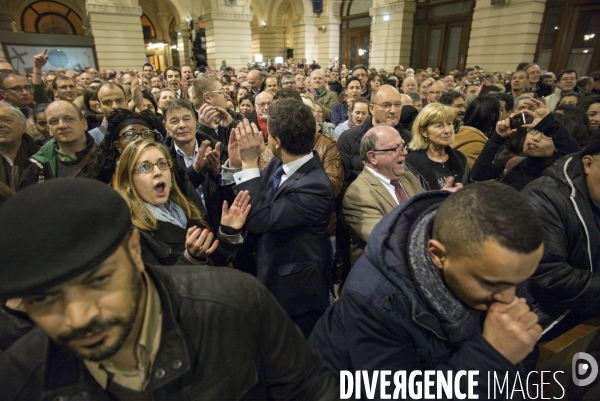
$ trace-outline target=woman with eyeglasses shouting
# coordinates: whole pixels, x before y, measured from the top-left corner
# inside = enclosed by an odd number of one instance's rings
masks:
[[[115,189],[116,181],[116,176],[115,174],[121,153],[133,142],[143,140],[152,140],[160,143],[161,138],[159,133],[155,131],[155,119],[153,114],[148,110],[139,113],[124,109],[116,109],[109,115],[108,119],[107,134],[99,144],[95,152],[91,155],[90,170],[90,177],[112,185]]]
[[[126,148],[122,154],[117,173],[117,190],[129,205],[134,226],[140,230],[142,258],[146,264],[172,265],[177,264],[210,264],[226,266],[243,243],[241,231],[250,209],[248,191],[240,191],[229,208],[225,200],[222,209],[221,225],[217,234],[210,232],[209,225],[201,216],[199,209],[187,200],[177,185],[171,157],[168,149],[163,144],[148,140],[135,142]]]
[[[476,181],[483,181],[494,179],[505,183],[520,191],[530,182],[542,176],[543,171],[562,156],[579,151],[580,147],[577,142],[553,116],[549,111],[544,99],[540,100],[532,98],[525,101],[529,109],[521,110],[521,113],[508,119],[499,121],[496,126],[496,132],[490,136],[471,170],[471,177]],[[517,155],[509,155],[496,158],[498,152],[507,139],[515,135],[520,127],[527,129],[522,148],[522,153]],[[526,124],[526,118],[522,113],[533,118],[532,123]]]

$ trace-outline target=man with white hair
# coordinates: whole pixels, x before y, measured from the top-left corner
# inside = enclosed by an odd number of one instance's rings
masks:
[[[273,103],[273,95],[267,91],[263,91],[256,96],[255,101],[255,108],[256,112],[247,117],[250,123],[254,122],[260,131],[263,133],[265,140],[267,139],[269,134],[267,125],[268,119],[268,113],[270,105]]]
[[[312,72],[310,78],[311,85],[315,99],[322,107],[324,119],[327,121],[331,121],[331,109],[334,105],[339,103],[339,99],[337,93],[328,90],[325,82],[324,77],[323,70],[317,69]]]

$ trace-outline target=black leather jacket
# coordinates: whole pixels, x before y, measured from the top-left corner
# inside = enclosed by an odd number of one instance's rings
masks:
[[[597,315],[600,308],[600,234],[596,225],[580,153],[575,153],[559,160],[545,170],[543,176],[532,182],[522,190],[523,195],[528,199],[538,214],[544,229],[544,254],[538,268],[531,279],[531,293],[544,312],[554,318],[570,309],[574,314]]]
[[[225,268],[189,266],[146,267],[160,295],[162,311],[162,330],[160,348],[153,364],[149,386],[154,400],[330,400],[339,398],[339,388],[335,379],[306,347],[304,337],[267,290],[249,275]],[[34,328],[0,354],[0,400],[114,400],[91,376],[82,361],[55,345],[38,328]]]

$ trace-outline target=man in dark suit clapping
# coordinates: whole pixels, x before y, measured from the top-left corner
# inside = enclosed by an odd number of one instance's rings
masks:
[[[241,167],[241,171],[234,174],[235,182],[234,191],[249,190],[251,197],[251,210],[246,222],[246,228],[251,233],[259,235],[257,250],[258,278],[273,294],[292,319],[307,337],[329,303],[328,293],[330,282],[328,278],[332,252],[328,238],[327,227],[334,200],[333,188],[316,152],[312,151],[316,131],[315,120],[310,109],[302,103],[292,99],[282,99],[273,103],[269,110],[267,146],[256,126],[246,120],[233,130],[236,139],[229,144],[229,167]],[[258,159],[265,146],[269,147],[275,156],[261,175],[258,168]]]

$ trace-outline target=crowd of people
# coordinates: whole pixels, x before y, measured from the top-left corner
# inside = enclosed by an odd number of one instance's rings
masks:
[[[512,71],[488,73],[478,66],[444,73],[438,68],[378,70],[362,65],[324,67],[304,59],[232,69],[225,60],[219,69],[171,66],[160,72],[147,62],[138,70],[48,70],[46,51],[35,56],[33,71],[24,77],[0,60],[0,367],[1,399],[96,398],[93,394],[107,394],[118,400],[183,399],[284,399],[325,400],[339,398],[340,371],[476,370],[517,376],[535,368],[536,347],[599,313],[600,284],[600,71],[580,78],[575,70],[543,73],[536,63],[521,63]],[[487,383],[479,381],[476,393],[489,398]]]

